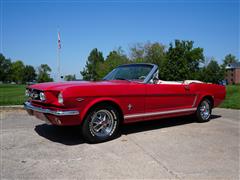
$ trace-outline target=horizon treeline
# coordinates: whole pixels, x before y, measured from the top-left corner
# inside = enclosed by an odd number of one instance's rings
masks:
[[[207,59],[204,54],[204,49],[200,47],[194,47],[194,41],[176,40],[174,42],[169,44],[169,47],[158,42],[150,43],[152,42],[141,43],[137,43],[130,47],[128,56],[120,47],[115,50],[110,51],[104,59],[103,53],[96,48],[92,49],[86,61],[86,65],[80,73],[83,80],[92,80],[94,81],[101,80],[105,75],[118,66],[123,64],[138,63],[152,63],[158,65],[159,69],[159,78],[163,80],[176,81],[180,81],[188,79],[193,79],[200,80],[205,82],[218,83],[224,79],[226,64],[240,62],[233,54],[227,54],[222,61],[220,65],[217,60],[212,57]],[[30,65],[25,65],[22,60],[11,61],[13,60],[6,58],[0,52],[0,82],[5,83],[11,83],[24,84],[30,82],[48,82],[53,80],[50,76],[51,71],[52,71],[50,66],[46,64],[42,64],[36,68]],[[72,80],[76,80],[76,74],[69,74],[64,76],[64,80],[68,81]]]
[[[105,60],[102,52],[95,48],[91,51],[86,62],[84,69],[80,72],[84,80],[94,80],[94,81],[102,79],[106,74],[118,66],[122,64],[139,63],[152,63],[158,65],[159,69],[159,78],[163,80],[176,81],[180,81],[188,79],[194,79],[204,81],[204,82],[219,83],[224,80],[225,72],[225,68],[227,64],[231,63],[235,63],[239,61],[235,56],[231,54],[227,54],[222,61],[222,64],[218,64],[217,60],[212,57],[207,59],[204,55],[204,49],[200,47],[194,47],[194,41],[176,40],[172,43],[170,43],[168,47],[158,42],[150,43],[152,42],[142,43],[138,43],[129,48],[129,56],[121,49],[121,47],[116,50],[110,51]]]

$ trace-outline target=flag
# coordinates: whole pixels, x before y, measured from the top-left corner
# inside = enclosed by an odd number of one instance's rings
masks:
[[[58,31],[58,49],[61,49],[61,42],[60,37],[60,33]]]

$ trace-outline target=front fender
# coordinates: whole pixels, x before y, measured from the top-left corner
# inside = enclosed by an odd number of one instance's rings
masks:
[[[105,101],[110,102],[116,104],[118,106],[119,106],[120,109],[122,109],[120,103],[117,99],[113,98],[105,97],[99,97],[101,98],[97,98],[92,100],[86,105],[85,106],[81,111],[80,116],[81,122],[82,122],[91,108],[95,105],[102,102],[107,102]]]

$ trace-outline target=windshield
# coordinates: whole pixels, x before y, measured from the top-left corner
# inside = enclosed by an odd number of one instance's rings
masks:
[[[130,65],[125,65],[117,67],[117,68],[112,71],[106,76],[105,75],[104,80],[123,80],[134,81],[143,82],[148,75],[151,71],[153,67],[152,65],[146,64],[128,64]]]

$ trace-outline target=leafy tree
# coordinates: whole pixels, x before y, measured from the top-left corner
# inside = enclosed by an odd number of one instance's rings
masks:
[[[200,79],[205,82],[218,83],[222,80],[223,80],[223,73],[220,66],[218,64],[216,60],[212,59],[211,60],[207,66],[208,67],[204,67],[200,70],[200,74],[199,79]]]
[[[132,62],[137,63],[150,63],[157,64],[159,68],[159,72],[163,71],[162,70],[163,62],[166,57],[165,46],[157,42],[153,43],[147,42],[149,43],[143,44],[138,43],[136,44],[130,48],[131,53],[131,58]]]
[[[76,80],[76,78],[75,74],[73,75],[69,75],[71,74],[67,75],[64,77],[65,82],[66,81],[71,81]]]
[[[160,74],[161,78],[167,80],[179,80],[190,79],[194,79],[196,78],[199,71],[199,63],[204,61],[203,49],[198,47],[199,48],[194,48],[193,45],[193,41],[185,41],[175,40],[174,46],[172,43],[171,43],[166,55],[166,59],[164,60],[162,68]]]
[[[49,82],[54,80],[50,77],[51,68],[46,64],[41,64],[39,68],[38,66],[38,75],[37,80],[39,83],[44,82]]]
[[[131,60],[135,63],[141,63],[145,61],[145,58],[146,50],[144,46],[145,45],[141,43],[137,43],[131,47],[130,48],[130,54]]]
[[[80,71],[81,75],[82,75],[84,80],[93,80],[95,81],[100,79],[99,74],[99,68],[100,64],[104,62],[104,58],[102,52],[98,51],[98,49],[96,48],[91,51],[87,62],[85,67],[83,71]]]
[[[165,46],[164,46],[159,43],[154,43],[152,44],[147,44],[145,45],[146,51],[146,56],[145,58],[147,63],[152,63],[158,65],[159,69],[159,73],[160,71],[161,73],[162,69],[163,62],[166,57]]]
[[[98,73],[100,78],[102,78],[111,71],[118,66],[124,64],[128,64],[129,62],[129,60],[120,47],[118,50],[115,50],[111,51],[104,62],[100,64],[99,69],[99,73]]]
[[[32,81],[36,80],[36,75],[37,77],[34,67],[30,65],[26,65],[24,69],[24,77],[23,78],[24,82],[32,82]]]
[[[134,45],[134,46],[130,48],[131,53],[131,59],[133,62],[137,62],[137,63],[141,62],[148,63],[152,63],[156,64],[160,67],[163,60],[165,56],[165,46],[164,46],[157,42],[156,43],[152,43],[148,42],[149,43],[143,44],[138,43]]]
[[[23,83],[24,79],[23,76],[24,78],[24,71],[25,67],[23,62],[19,60],[15,62],[12,62],[11,67],[11,80],[19,84]]]
[[[11,61],[10,59],[6,59],[3,55],[4,54],[0,54],[0,81],[5,82],[7,82],[11,80]]]
[[[232,63],[237,63],[238,61],[238,60],[234,55],[230,54],[229,54],[227,55],[226,55],[223,61],[223,67],[224,67],[228,66],[226,65]]]

